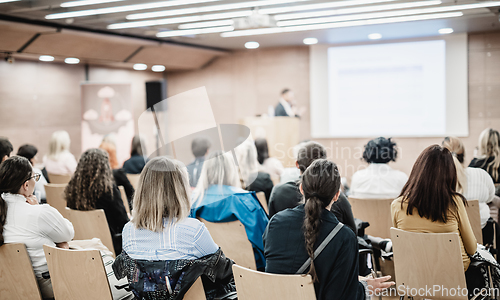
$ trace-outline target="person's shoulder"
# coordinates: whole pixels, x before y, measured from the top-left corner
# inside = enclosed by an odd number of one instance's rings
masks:
[[[491,179],[491,177],[488,172],[483,169],[479,168],[471,167],[469,167],[465,169],[467,176],[473,176],[479,178],[483,180],[487,179]]]
[[[400,207],[403,200],[403,197],[400,197],[396,198],[396,199],[392,201],[391,206],[393,208]]]
[[[485,159],[483,158],[474,157],[471,162],[470,161],[469,167],[475,168],[479,167],[484,163]]]
[[[288,208],[281,211],[273,215],[274,216],[270,219],[275,221],[274,222],[274,223],[279,222],[283,222],[283,221],[287,222],[291,219],[295,219],[298,218],[303,219],[304,213],[305,215],[304,209],[304,205],[299,205],[293,208]]]

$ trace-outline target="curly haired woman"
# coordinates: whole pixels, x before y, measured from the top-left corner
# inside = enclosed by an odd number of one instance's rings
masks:
[[[65,197],[67,201],[67,206],[72,209],[85,211],[97,209],[103,209],[113,238],[115,253],[120,253],[122,248],[121,241],[121,234],[123,227],[129,220],[124,206],[122,201],[120,192],[114,181],[112,171],[109,163],[108,154],[104,151],[100,149],[89,149],[83,153],[78,163],[76,170],[67,186],[65,190]]]

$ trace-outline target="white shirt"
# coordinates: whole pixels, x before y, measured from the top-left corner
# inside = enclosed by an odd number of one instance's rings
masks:
[[[37,200],[40,202],[42,199],[46,199],[45,184],[47,184],[48,183],[44,176],[43,175],[41,170],[37,168],[33,167],[33,174],[39,174],[41,175],[39,180],[35,183],[35,187],[34,192],[35,190],[35,195],[37,196]],[[38,193],[36,192],[39,192],[39,195],[37,195]]]
[[[289,102],[282,98],[280,98],[279,101],[282,105],[286,112],[288,116],[293,117],[295,117],[295,113],[294,113],[292,108]]]
[[[280,178],[281,175],[284,169],[283,164],[277,159],[273,157],[270,157],[266,159],[262,165],[259,165],[259,171],[267,173],[273,178]]]
[[[77,162],[74,156],[70,152],[66,151],[59,154],[58,160],[54,160],[48,157],[44,157],[44,164],[46,169],[48,173],[58,175],[62,175],[73,174],[75,171],[77,166]]]
[[[479,200],[480,215],[481,219],[481,225],[483,229],[487,221],[490,216],[490,210],[487,203],[491,202],[495,194],[495,188],[494,183],[490,175],[484,170],[480,168],[466,168],[465,171],[467,179],[467,186],[466,190],[462,195],[468,200]]]
[[[43,249],[43,245],[55,246],[55,243],[66,242],[70,241],[74,236],[74,228],[70,221],[66,219],[54,208],[47,204],[41,205],[31,205],[27,203],[24,196],[17,194],[4,193],[0,196],[7,202],[7,216],[4,228],[3,235],[5,243],[23,243],[25,244],[32,263],[35,275],[40,278],[41,274],[48,271],[47,263]]]
[[[350,194],[353,198],[368,199],[396,199],[400,194],[402,189],[408,180],[408,176],[404,173],[400,171],[392,169],[388,164],[383,164],[371,163],[367,168],[356,172],[353,176],[351,181]]]

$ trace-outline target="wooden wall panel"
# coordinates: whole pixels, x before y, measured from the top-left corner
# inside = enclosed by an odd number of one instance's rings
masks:
[[[168,73],[169,96],[201,86],[206,86],[217,122],[236,122],[243,117],[266,113],[269,105],[276,105],[280,90],[285,87],[293,88],[298,104],[309,107],[309,49],[305,47],[289,47],[236,52],[232,55],[219,58],[203,70],[186,72]],[[489,32],[469,35],[469,137],[462,139],[466,147],[466,162],[471,161],[479,134],[485,127],[493,127],[500,131],[500,32]],[[355,171],[367,167],[361,160],[363,147],[369,139],[345,138],[343,139],[318,139],[328,150],[329,158],[337,163],[343,175],[349,179]],[[399,148],[399,158],[392,166],[409,174],[415,160],[422,150],[432,144],[440,144],[443,138],[396,138]],[[300,136],[301,140],[310,138],[310,118],[308,110],[300,122],[301,126]]]
[[[69,132],[71,139],[71,152],[78,158],[81,153],[81,122],[80,85],[85,79],[84,65],[71,65],[17,60],[13,65],[0,60],[0,114],[0,136],[8,137],[13,144],[15,154],[19,146],[26,143],[34,144],[39,149],[38,158],[41,163],[42,158],[48,151],[48,142],[52,133],[57,130],[65,130]],[[89,67],[89,79],[93,82],[104,82],[131,83],[132,87],[133,114],[135,121],[146,108],[145,82],[149,80],[157,80],[163,77],[161,73],[94,67]]]

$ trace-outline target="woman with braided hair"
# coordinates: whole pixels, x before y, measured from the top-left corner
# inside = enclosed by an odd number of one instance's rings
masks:
[[[266,261],[266,272],[280,274],[310,274],[313,279],[317,299],[326,299],[330,300],[345,299],[359,300],[366,299],[375,292],[391,286],[394,282],[386,282],[391,276],[374,279],[358,280],[358,247],[357,240],[353,232],[338,221],[334,214],[330,210],[331,206],[339,198],[340,176],[336,164],[325,159],[318,159],[307,168],[301,177],[300,190],[304,197],[306,203],[291,209],[287,209],[276,214],[272,217],[263,236]],[[317,253],[320,248],[324,248],[321,252]]]

